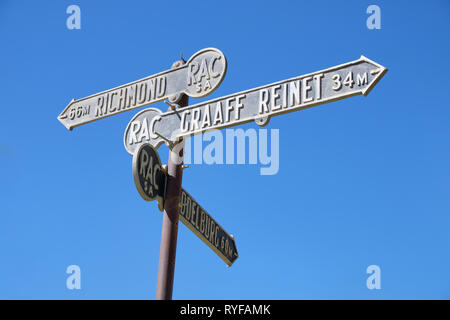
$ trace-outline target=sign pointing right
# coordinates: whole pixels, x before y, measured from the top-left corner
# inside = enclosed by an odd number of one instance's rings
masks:
[[[199,134],[211,130],[229,127],[253,121],[262,126],[268,123],[270,117],[303,109],[346,98],[361,94],[367,95],[388,70],[384,67],[362,55],[360,59],[312,73],[285,80],[189,106],[184,108],[163,113],[159,109],[149,108],[139,113],[130,121],[125,132],[124,139],[125,148],[131,155],[142,143],[149,143],[156,148],[164,142],[169,143],[175,143],[179,138]]]
[[[233,236],[228,234],[195,200],[187,191],[182,188],[179,207],[179,219],[207,245],[230,267],[238,257],[237,248]]]
[[[206,210],[182,187],[179,205],[179,220],[195,234],[209,247],[230,267],[238,257],[238,252],[233,236],[228,234]],[[164,203],[166,196],[166,187],[169,178],[166,171],[162,168],[160,159],[156,150],[150,144],[143,144],[134,155],[132,164],[134,180],[139,193],[146,201],[158,200],[158,207],[162,212],[164,208]]]

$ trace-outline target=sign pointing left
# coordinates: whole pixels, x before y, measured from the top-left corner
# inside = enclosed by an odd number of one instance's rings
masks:
[[[192,56],[185,65],[172,69],[108,90],[77,100],[72,100],[57,118],[67,129],[71,130],[75,127],[120,113],[126,111],[142,107],[183,93],[196,98],[205,97],[216,89],[221,83],[226,73],[227,67],[226,58],[220,50],[213,48],[208,48],[199,51]]]

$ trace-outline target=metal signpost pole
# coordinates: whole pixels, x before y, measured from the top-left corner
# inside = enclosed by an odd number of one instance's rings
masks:
[[[172,145],[169,155],[167,170],[167,188],[164,206],[159,263],[158,275],[156,293],[156,300],[171,300],[172,296],[174,277],[176,253],[179,215],[179,202],[181,190],[183,166],[184,146],[184,139],[173,146]],[[187,107],[189,99],[187,95],[182,94],[178,102],[179,107]],[[173,67],[179,67],[185,63],[182,59],[174,63]]]

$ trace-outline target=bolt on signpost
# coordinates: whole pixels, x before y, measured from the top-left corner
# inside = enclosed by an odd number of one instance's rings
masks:
[[[133,175],[137,190],[145,201],[157,200],[159,209],[164,212],[162,225],[161,242],[156,299],[172,299],[178,225],[179,220],[193,232],[207,245],[230,267],[238,257],[237,248],[233,236],[227,233],[182,186],[184,139],[189,136],[254,121],[262,127],[269,122],[270,117],[312,107],[361,94],[367,95],[387,71],[385,67],[363,56],[356,60],[337,66],[196,104],[187,106],[189,97],[203,97],[209,94],[219,86],[225,75],[227,67],[225,56],[217,49],[210,48],[201,50],[192,56],[186,64],[183,60],[174,63],[172,69],[134,82],[77,100],[73,100],[58,117],[59,121],[69,129],[125,111],[135,109],[167,98],[171,101],[169,110],[164,113],[154,108],[148,108],[136,114],[130,121],[124,133],[124,147],[132,155]],[[163,167],[156,149],[163,143],[167,144],[170,149],[167,168]]]

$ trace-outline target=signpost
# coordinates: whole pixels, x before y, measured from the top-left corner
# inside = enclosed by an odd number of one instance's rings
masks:
[[[205,97],[216,89],[221,83],[226,73],[227,65],[225,57],[221,51],[213,48],[208,48],[199,51],[192,56],[185,65],[156,74],[118,87],[111,89],[77,100],[72,100],[57,118],[67,129],[71,130],[75,127],[120,113],[134,109],[185,93],[191,97]]]
[[[124,136],[124,146],[131,155],[141,143],[151,143],[156,149],[164,142],[174,142],[183,137],[194,135],[215,129],[219,129],[254,121],[260,125],[266,125],[270,117],[303,109],[361,94],[367,95],[385,73],[387,69],[363,56],[360,59],[323,70],[222,97],[190,106],[181,110],[174,110],[163,113],[157,109],[151,108],[141,111],[132,118],[127,127]]]
[[[161,238],[161,242],[156,299],[171,299],[173,286],[178,227],[179,219],[216,253],[230,267],[238,257],[235,239],[225,231],[193,198],[182,186],[184,138],[192,135],[254,121],[262,127],[274,116],[300,110],[360,94],[367,95],[388,69],[362,55],[360,59],[319,71],[188,106],[189,97],[204,97],[216,89],[223,80],[227,67],[225,56],[217,49],[209,48],[201,50],[192,56],[186,64],[183,60],[175,62],[171,69],[143,79],[78,100],[73,100],[57,118],[70,130],[77,126],[169,98],[175,104],[171,104],[171,110],[163,113],[159,109],[151,108],[139,112],[130,121],[124,133],[124,144],[127,151],[133,155],[133,176],[139,194],[147,201],[157,200],[159,209],[164,211]],[[167,170],[163,168],[156,149],[165,142],[170,148]]]

